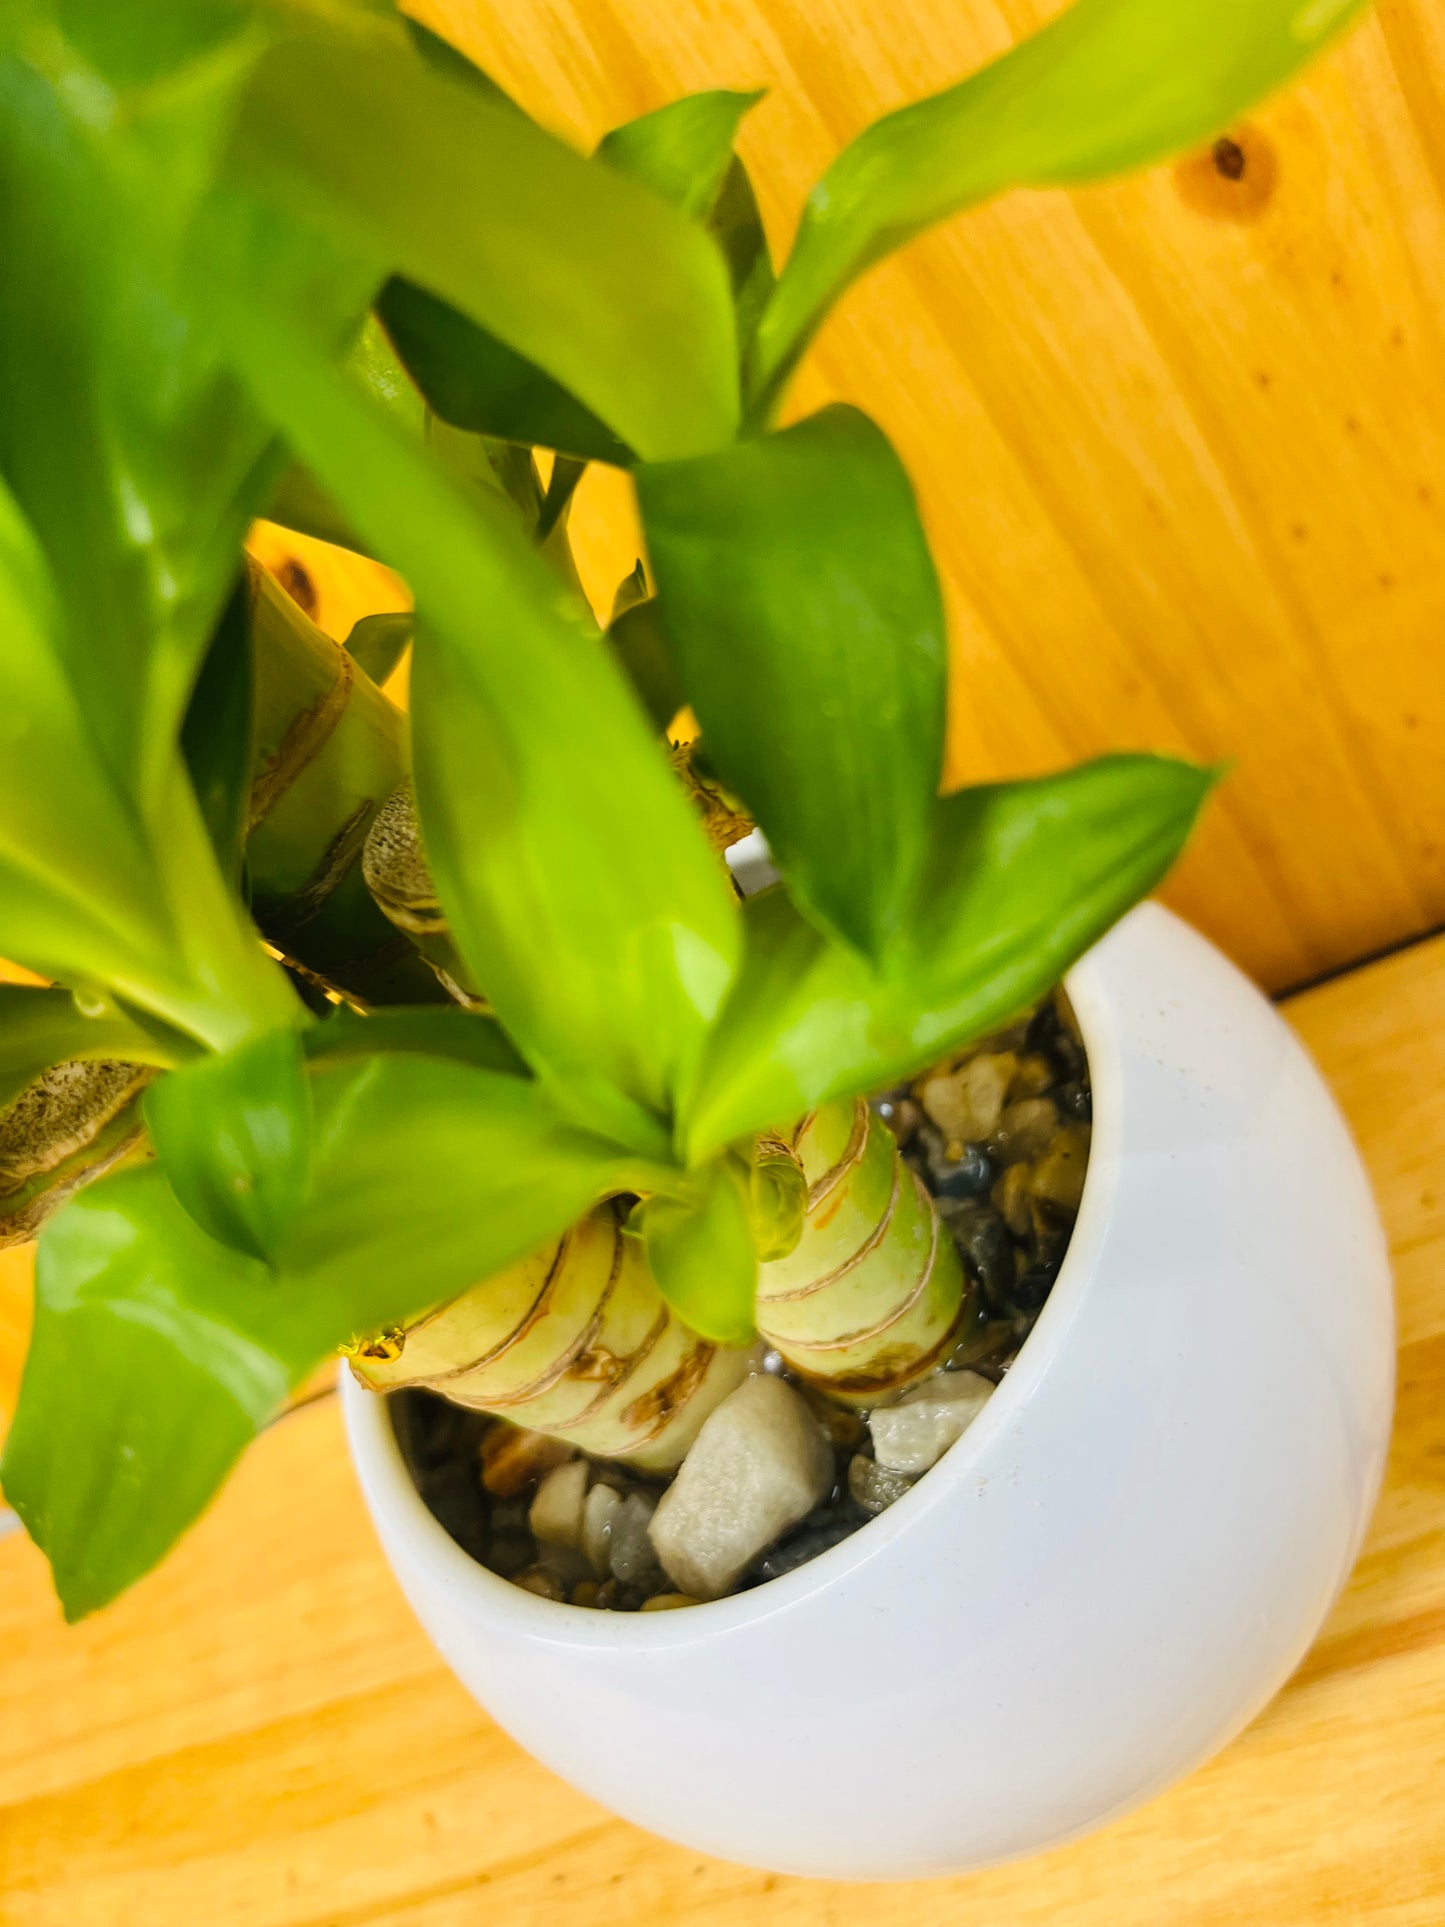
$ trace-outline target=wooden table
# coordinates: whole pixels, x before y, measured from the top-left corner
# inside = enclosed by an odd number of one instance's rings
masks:
[[[1400,1293],[1401,1399],[1389,1479],[1363,1560],[1318,1644],[1290,1686],[1233,1748],[1173,1792],[1091,1840],[1029,1863],[970,1878],[911,1886],[854,1888],[770,1877],[664,1845],[609,1816],[524,1756],[463,1694],[413,1623],[371,1537],[345,1456],[336,1399],[325,1396],[275,1426],[177,1557],[113,1609],[72,1632],[60,1626],[40,1557],[16,1534],[0,1544],[0,1842],[0,1921],[9,1927],[605,1927],[701,1921],[712,1927],[1044,1927],[1438,1927],[1445,1918],[1445,1093],[1445,937],[1436,938],[1294,999],[1289,1012],[1329,1075],[1365,1148],[1391,1234]]]

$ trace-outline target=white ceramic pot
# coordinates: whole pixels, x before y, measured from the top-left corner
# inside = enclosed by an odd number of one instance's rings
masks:
[[[1353,1563],[1380,1479],[1392,1408],[1393,1324],[1386,1251],[1366,1178],[1338,1111],[1302,1048],[1265,999],[1201,937],[1151,904],[1133,912],[1067,979],[1090,1053],[1096,1126],[1082,1209],[1061,1275],[1019,1359],[972,1429],[908,1495],[850,1539],[789,1576],[722,1602],[658,1615],[608,1615],[545,1602],[491,1575],[462,1552],[423,1506],[402,1464],[383,1401],[347,1383],[346,1410],[361,1482],[388,1556],[417,1614],[459,1677],[498,1721],[555,1771],[624,1816],[688,1846],[764,1868],[823,1877],[918,1877],[974,1867],[1058,1844],[1155,1794],[1221,1746],[1265,1704],[1302,1657]]]

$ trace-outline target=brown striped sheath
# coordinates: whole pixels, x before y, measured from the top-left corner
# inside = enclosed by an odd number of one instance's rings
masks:
[[[420,1318],[414,1325],[356,1348],[350,1366],[361,1382],[378,1390],[419,1385],[459,1403],[565,1439],[588,1453],[624,1460],[644,1469],[669,1470],[680,1462],[705,1418],[746,1375],[753,1353],[714,1346],[696,1336],[663,1302],[638,1239],[625,1232],[615,1211],[604,1205],[539,1251]]]
[[[827,1104],[805,1118],[791,1140],[809,1188],[802,1238],[790,1255],[758,1267],[757,1324],[759,1332],[798,1374],[840,1398],[860,1403],[908,1384],[938,1364],[959,1325],[967,1294],[958,1251],[918,1178],[902,1159],[892,1134],[863,1100]]]

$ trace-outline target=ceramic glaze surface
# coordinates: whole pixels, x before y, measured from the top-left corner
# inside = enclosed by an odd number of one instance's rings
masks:
[[[459,1677],[504,1727],[565,1778],[638,1824],[701,1850],[775,1870],[836,1878],[909,1878],[963,1869],[1055,1845],[1154,1794],[1216,1750],[1259,1710],[1301,1659],[1353,1563],[1381,1476],[1392,1408],[1393,1319],[1385,1245],[1362,1167],[1333,1101],[1300,1045],[1267,1001],[1206,942],[1155,904],[1128,916],[1067,979],[1090,1053],[1096,1127],[1082,1209],[1059,1280],[1015,1367],[963,1440],[891,1510],[798,1572],[728,1601],[666,1614],[610,1615],[561,1606],[520,1591],[471,1562],[423,1507],[400,1460],[383,1402],[347,1383],[348,1422],[361,1481],[388,1556],[417,1614]]]

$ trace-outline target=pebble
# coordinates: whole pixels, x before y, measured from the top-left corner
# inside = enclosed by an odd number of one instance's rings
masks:
[[[937,1132],[930,1132],[938,1148],[936,1154],[931,1150],[927,1160],[927,1178],[937,1199],[968,1199],[986,1196],[996,1176],[995,1166],[982,1147],[974,1144],[965,1144],[957,1157],[950,1157]]]
[[[548,1471],[574,1456],[574,1448],[562,1441],[545,1434],[514,1426],[505,1421],[497,1421],[483,1437],[480,1450],[483,1485],[488,1492],[503,1498],[517,1495],[538,1482]]]
[[[1012,1164],[1004,1171],[992,1189],[991,1201],[1012,1236],[1021,1242],[1027,1240],[1033,1229],[1031,1173],[1025,1164]]]
[[[1003,1112],[997,1129],[988,1142],[988,1153],[998,1165],[1005,1166],[1033,1160],[1049,1146],[1059,1128],[1060,1120],[1057,1106],[1047,1097],[1037,1096],[1010,1103]]]
[[[857,1516],[836,1516],[816,1523],[807,1523],[789,1535],[757,1562],[752,1575],[758,1581],[766,1581],[796,1570],[851,1535],[859,1527]]]
[[[906,1094],[891,1093],[873,1102],[873,1110],[886,1123],[900,1146],[910,1143],[923,1122],[923,1111],[918,1101]]]
[[[747,1379],[708,1417],[651,1519],[651,1539],[663,1568],[678,1589],[701,1599],[718,1598],[730,1590],[751,1563],[799,1521],[831,1490],[834,1474],[833,1454],[802,1397],[782,1379],[761,1375]]]
[[[560,1602],[566,1598],[565,1587],[556,1575],[540,1565],[532,1565],[515,1576],[513,1583],[519,1587],[541,1597]]]
[[[850,1462],[848,1470],[848,1488],[853,1499],[869,1516],[875,1516],[885,1510],[913,1486],[912,1477],[882,1466],[873,1458],[860,1452]]]
[[[584,1504],[587,1493],[589,1466],[585,1460],[577,1458],[550,1471],[539,1485],[528,1514],[528,1523],[533,1534],[539,1541],[556,1546],[574,1548],[580,1545]]]
[[[1020,1057],[1008,1093],[1009,1102],[1043,1095],[1051,1091],[1058,1079],[1058,1069],[1051,1057],[1043,1050],[1030,1050]]]
[[[929,1379],[892,1405],[875,1408],[869,1420],[875,1458],[880,1468],[916,1477],[934,1465],[946,1449],[960,1438],[990,1398],[995,1386],[976,1373],[962,1371]]]
[[[535,1561],[535,1545],[531,1539],[524,1537],[500,1536],[492,1540],[485,1563],[501,1577],[511,1578]]]
[[[1030,1189],[1034,1196],[1057,1206],[1068,1213],[1076,1213],[1081,1201],[1088,1159],[1090,1132],[1086,1125],[1075,1123],[1062,1126],[1032,1171]]]
[[[951,1071],[930,1074],[919,1086],[918,1095],[929,1116],[938,1125],[949,1145],[981,1142],[990,1137],[997,1128],[1018,1061],[1012,1051],[975,1055]]]
[[[649,1534],[649,1528],[656,1502],[646,1494],[636,1491],[625,1498],[612,1516],[610,1526],[609,1561],[613,1577],[626,1584],[646,1585],[663,1577]]]
[[[610,1571],[610,1544],[613,1523],[623,1501],[616,1490],[600,1481],[587,1493],[583,1508],[580,1532],[580,1548],[599,1577]]]
[[[940,1207],[971,1276],[979,1285],[991,1308],[996,1310],[1004,1307],[1015,1276],[1014,1248],[1002,1217],[991,1206],[974,1203],[963,1205],[954,1210]]]

